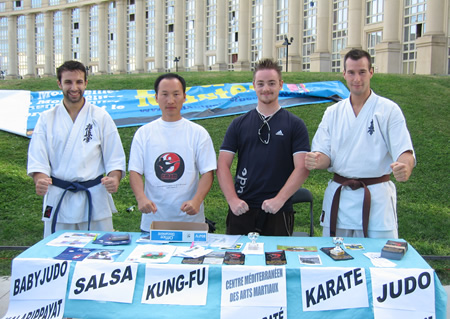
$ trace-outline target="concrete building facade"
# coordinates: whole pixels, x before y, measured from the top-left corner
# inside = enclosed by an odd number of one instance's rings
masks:
[[[79,60],[87,66],[89,74],[110,74],[179,71],[229,71],[251,70],[255,62],[262,58],[272,58],[278,60],[286,71],[343,72],[342,58],[350,48],[363,48],[372,54],[375,71],[383,73],[424,74],[450,74],[450,0],[115,0],[0,0],[0,73],[3,78],[54,76],[59,65],[70,59]]]

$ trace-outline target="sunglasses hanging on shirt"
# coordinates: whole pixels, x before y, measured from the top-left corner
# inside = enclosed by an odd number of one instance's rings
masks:
[[[259,116],[263,123],[262,124],[258,130],[258,136],[261,142],[264,144],[268,145],[270,141],[270,134],[271,130],[270,127],[269,122],[274,115],[281,109],[280,105],[279,107],[274,113],[267,117],[260,113],[260,112],[257,108],[257,112]],[[265,128],[267,125],[267,129]]]
[[[263,119],[262,118],[263,122],[261,126],[258,130],[258,136],[261,142],[267,145],[268,143],[269,145],[270,137],[270,126],[267,119]],[[264,129],[265,126],[267,126],[267,130]],[[267,131],[267,133],[264,132]],[[269,119],[270,121],[270,118]],[[267,138],[264,138],[265,137]]]

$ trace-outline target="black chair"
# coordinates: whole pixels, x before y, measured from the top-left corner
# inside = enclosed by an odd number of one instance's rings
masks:
[[[314,222],[313,215],[313,196],[311,192],[307,189],[305,188],[300,188],[295,192],[291,198],[292,202],[292,204],[309,202],[310,204],[310,226],[309,237],[313,237],[314,233],[313,220]],[[294,232],[292,236],[301,237],[307,237],[309,233],[303,232]]]

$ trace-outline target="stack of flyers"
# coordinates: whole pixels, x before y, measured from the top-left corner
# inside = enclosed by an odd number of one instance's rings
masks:
[[[182,257],[193,258],[197,258],[203,256],[204,256],[212,252],[212,250],[210,249],[205,249],[204,247],[200,246],[187,247],[179,246],[181,247],[176,247],[176,251],[173,256]]]
[[[64,246],[79,247],[83,247],[85,246],[93,240],[95,240],[99,234],[97,233],[76,233],[66,232],[54,239],[47,243],[47,245],[52,246]]]
[[[112,262],[116,260],[119,255],[123,252],[123,250],[105,249],[87,248],[71,247],[67,247],[63,252],[53,258],[61,260],[84,261],[103,261]]]
[[[131,240],[131,238],[130,234],[111,233],[107,233],[93,241],[93,244],[101,244],[104,246],[108,246],[123,245],[130,244]]]
[[[225,252],[212,252],[210,253],[204,257],[204,259],[203,263],[206,264],[223,264],[224,259],[225,255]]]
[[[176,248],[175,246],[165,245],[153,245],[147,244],[149,245],[142,245],[136,246],[134,250],[131,253],[126,260],[126,262],[152,263],[168,263],[174,252],[175,252]]]
[[[118,257],[123,251],[124,250],[110,249],[96,249],[96,250],[92,252],[86,257],[84,261],[89,261],[93,262],[97,261],[100,262],[111,262],[116,261]]]
[[[287,263],[286,258],[285,251],[283,250],[279,250],[281,251],[269,252],[265,252],[265,257],[267,266],[268,265],[283,265]]]
[[[245,254],[238,252],[234,252],[226,251],[225,253],[224,260],[223,262],[228,265],[241,265],[245,264]]]

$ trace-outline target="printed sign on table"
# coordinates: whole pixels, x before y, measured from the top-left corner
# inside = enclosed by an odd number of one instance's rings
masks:
[[[117,262],[105,264],[79,262],[76,265],[72,279],[69,295],[69,299],[92,300],[107,301],[127,303],[132,303],[135,284],[136,283],[137,269],[138,265],[134,263],[127,263]]]
[[[375,319],[380,318],[386,319],[393,318],[416,318],[420,319],[427,318],[435,318],[435,293],[434,270],[430,269],[394,269],[370,268],[372,283],[372,287],[373,303]]]
[[[302,292],[303,311],[315,311],[330,310],[354,308],[369,307],[366,278],[364,268],[346,268],[338,267],[316,268],[300,268]]]
[[[59,261],[51,259],[23,258],[17,258],[13,260],[12,267],[10,295],[10,302],[7,313],[4,318],[37,318],[43,315],[47,318],[63,318],[67,285],[70,269],[70,261]]]
[[[206,305],[208,288],[208,280],[209,266],[205,265],[185,264],[181,265],[173,264],[147,264],[146,267],[144,288],[142,296],[142,303],[149,304],[162,304],[185,305]]]
[[[65,297],[55,300],[44,299],[40,300],[17,300],[10,302],[7,313],[2,319],[21,319],[25,318],[48,319],[59,319],[63,318],[64,311],[65,305]]]
[[[278,318],[287,318],[286,276],[285,266],[242,266],[234,265],[222,267],[222,286],[221,309],[221,318]]]

